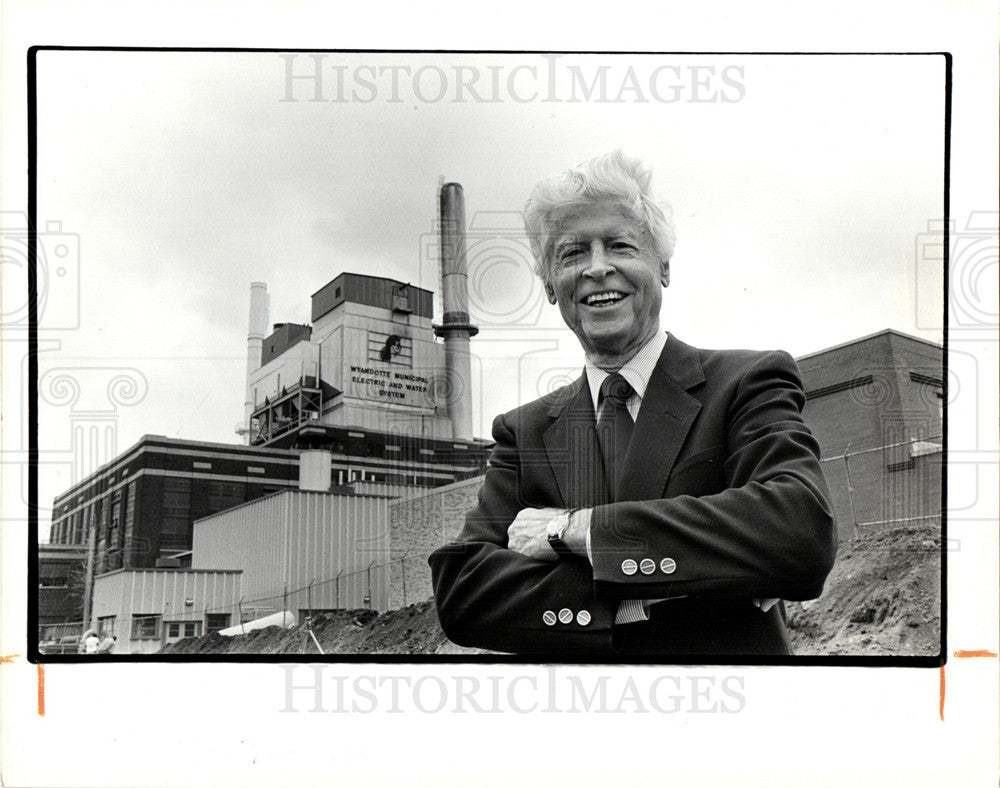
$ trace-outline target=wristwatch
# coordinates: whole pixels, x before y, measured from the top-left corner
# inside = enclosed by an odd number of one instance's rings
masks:
[[[571,555],[572,551],[563,539],[570,522],[571,511],[565,511],[557,515],[550,520],[547,526],[547,535],[548,543],[555,553],[561,557]]]

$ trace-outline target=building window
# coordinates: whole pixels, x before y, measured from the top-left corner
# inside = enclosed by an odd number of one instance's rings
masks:
[[[267,470],[263,467],[257,466],[248,466],[247,469],[248,473],[261,474],[265,474]]]
[[[69,571],[67,567],[51,567],[41,567],[39,570],[39,587],[44,588],[64,588],[68,587],[69,575]]]
[[[105,616],[98,619],[98,635],[103,638],[113,636],[115,633],[116,616]]]
[[[121,497],[120,493],[116,493],[111,505],[110,522],[110,529],[117,533],[121,519]]]
[[[185,638],[200,637],[201,621],[172,621],[170,622],[165,622],[166,632],[166,642],[170,643]]]
[[[206,617],[205,621],[207,633],[211,633],[228,627],[230,622],[230,614],[226,613],[206,613]]]
[[[243,503],[247,500],[245,484],[234,482],[210,480],[208,493],[210,512],[214,513],[222,511]]]
[[[132,619],[132,625],[131,640],[154,640],[160,638],[160,630],[161,616],[150,614],[133,614]]]
[[[137,484],[133,481],[127,486],[127,500],[124,531],[124,538],[120,546],[124,548],[130,546],[132,542],[133,530],[135,519]]]
[[[193,461],[193,467],[197,469],[211,469],[213,464],[206,462]]]
[[[187,478],[169,478],[164,478],[161,527],[161,549],[189,549],[191,538],[191,480]]]

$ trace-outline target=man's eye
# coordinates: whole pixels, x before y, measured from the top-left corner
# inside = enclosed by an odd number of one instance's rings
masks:
[[[614,242],[608,246],[611,251],[622,253],[630,253],[636,251],[636,247],[628,242],[622,241]]]
[[[558,258],[562,262],[569,262],[575,259],[578,259],[583,252],[583,250],[579,248],[569,248],[562,250]]]

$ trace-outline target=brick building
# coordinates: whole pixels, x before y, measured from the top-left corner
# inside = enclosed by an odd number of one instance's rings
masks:
[[[125,567],[154,567],[158,560],[187,552],[191,549],[192,525],[195,519],[298,484],[298,453],[287,450],[198,442],[147,435],[124,453],[60,495],[54,501],[50,538],[50,544],[85,546],[92,544],[95,574]]]
[[[67,622],[77,622],[81,620],[83,607],[83,581],[86,563],[86,549],[79,545],[62,545],[46,544],[39,546],[37,558],[38,570],[38,619],[40,625],[55,624]]]
[[[891,330],[887,330],[797,358],[806,392],[805,419],[821,444],[824,472],[831,490],[841,538],[849,538],[862,529],[941,517],[943,441],[942,425],[945,390],[944,352],[941,346]]]

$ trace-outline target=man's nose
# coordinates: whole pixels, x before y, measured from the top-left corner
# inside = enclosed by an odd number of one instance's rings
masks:
[[[609,275],[616,270],[609,260],[604,244],[600,241],[594,241],[591,246],[588,264],[584,271],[584,275],[596,279],[601,279]]]

